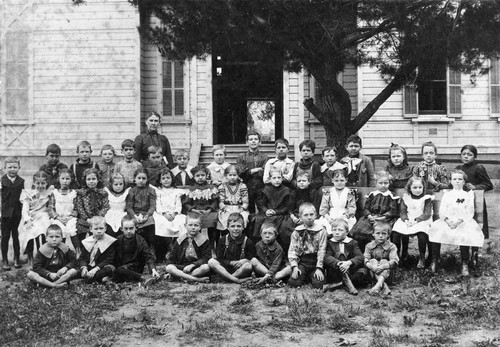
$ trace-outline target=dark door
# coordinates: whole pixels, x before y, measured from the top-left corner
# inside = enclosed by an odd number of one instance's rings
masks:
[[[283,72],[281,64],[266,59],[249,52],[244,45],[236,45],[218,44],[212,56],[213,76],[214,143],[229,144],[245,143],[245,138],[249,125],[257,130],[274,128],[263,137],[263,142],[271,142],[282,136],[283,118],[282,96]],[[249,121],[249,109],[252,110]]]

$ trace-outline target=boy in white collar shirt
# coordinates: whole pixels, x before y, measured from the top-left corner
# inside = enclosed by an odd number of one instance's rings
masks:
[[[98,216],[94,216],[88,220],[92,235],[83,240],[81,254],[78,260],[81,272],[81,277],[85,279],[89,282],[104,282],[109,281],[115,269],[114,265],[116,250],[116,239],[106,234],[106,223],[104,217]]]
[[[316,220],[316,210],[313,204],[309,203],[305,203],[300,206],[299,211],[300,218],[303,224],[297,226],[292,234],[290,246],[288,253],[289,262],[292,269],[292,274],[288,282],[289,287],[298,287],[303,285],[310,281],[314,289],[322,289],[324,280],[323,266],[327,242],[327,235],[324,226]]]
[[[271,169],[276,169],[281,171],[283,178],[283,184],[288,187],[293,177],[294,161],[287,157],[289,149],[289,143],[287,139],[282,138],[275,141],[275,147],[276,157],[268,160],[265,165],[263,179],[265,185],[271,183],[270,176]]]
[[[331,175],[333,171],[338,170],[345,170],[347,176],[347,166],[337,161],[337,151],[335,147],[325,146],[322,151],[322,158],[325,163],[321,167],[321,172],[323,176],[323,186],[332,186],[332,179]]]
[[[366,156],[360,153],[362,146],[362,139],[357,135],[352,135],[348,138],[346,148],[348,152],[348,156],[342,158],[341,163],[347,166],[348,181],[347,184],[348,187],[371,187],[375,186],[374,167],[369,157]]]
[[[349,228],[347,221],[342,218],[338,218],[331,221],[332,237],[328,242],[324,264],[326,271],[326,282],[331,284],[325,286],[325,291],[334,289],[344,284],[349,294],[356,295],[359,293],[353,284],[364,284],[367,273],[364,267],[364,258],[355,240],[347,236]]]
[[[210,171],[210,179],[212,184],[218,186],[225,181],[224,178],[224,174],[225,170],[230,164],[225,161],[226,153],[226,148],[222,145],[215,145],[212,150],[214,161],[207,166]]]
[[[184,149],[179,149],[175,154],[174,159],[177,164],[171,171],[174,177],[173,185],[174,187],[189,186],[193,185],[195,182],[193,176],[191,172],[192,166],[188,165],[190,159],[190,155],[188,150]]]

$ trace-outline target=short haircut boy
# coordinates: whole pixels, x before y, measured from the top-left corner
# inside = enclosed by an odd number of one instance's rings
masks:
[[[196,220],[200,220],[201,222],[201,214],[197,212],[193,211],[189,211],[186,215],[186,220],[189,219]]]
[[[20,159],[19,161],[18,157],[12,156],[8,156],[10,157],[6,157],[6,159],[4,161],[4,165],[5,165],[9,163],[17,163],[20,167]]]
[[[50,234],[48,233],[53,231],[59,233],[63,238],[63,232],[60,226],[56,224],[50,224],[45,233],[46,237],[47,236]]]
[[[180,149],[176,151],[174,157],[176,160],[178,157],[182,157],[184,156],[188,158],[190,158],[190,154],[188,150],[186,149]]]
[[[312,203],[308,202],[304,202],[306,203],[301,204],[299,208],[299,215],[302,215],[306,209],[313,209],[315,213],[317,212],[315,207]]]
[[[95,226],[106,225],[106,222],[104,217],[95,215],[97,216],[94,216],[89,219],[88,218],[88,222],[91,228]]]
[[[235,222],[240,222],[243,226],[244,224],[244,218],[241,214],[237,212],[234,212],[230,214],[227,222],[229,227],[229,224]]]
[[[437,154],[437,148],[435,144],[431,141],[426,141],[428,142],[424,142],[421,147],[421,151],[423,152],[424,147],[433,147],[436,154]]]
[[[333,151],[336,153],[337,153],[337,149],[335,147],[331,146],[325,146],[322,150],[322,156],[324,156],[326,152]]]
[[[360,147],[362,147],[362,140],[358,135],[354,134],[350,136],[349,136],[346,142],[346,144],[352,143],[356,143],[359,144]]]
[[[302,150],[303,146],[304,147],[310,148],[313,153],[315,152],[316,146],[315,142],[311,140],[303,140],[299,145],[299,150]]]
[[[51,144],[47,146],[46,151],[46,156],[50,153],[58,155],[61,155],[61,149],[59,145],[55,144]]]
[[[249,131],[246,136],[246,141],[248,141],[250,136],[257,136],[259,140],[259,142],[261,141],[261,137],[260,133],[259,133],[256,131]]]
[[[374,224],[374,229],[376,228],[380,228],[387,231],[389,235],[390,235],[392,231],[392,227],[390,223],[386,221],[376,221]]]
[[[123,141],[121,145],[122,150],[126,148],[130,148],[131,147],[135,149],[135,145],[134,141],[130,139],[127,139]]]
[[[126,222],[133,222],[136,227],[136,223],[135,218],[127,214],[121,219],[121,225],[124,226],[122,225]]]
[[[82,141],[80,141],[77,145],[77,153],[79,152],[81,148],[89,148],[92,153],[92,150],[90,142],[89,142],[85,140]]]
[[[274,223],[267,221],[265,221],[262,225],[260,229],[260,233],[267,229],[273,229],[276,237],[278,233],[276,225]]]
[[[102,146],[101,151],[101,156],[104,151],[108,150],[112,151],[113,155],[115,155],[115,150],[113,146],[109,144],[106,144]]]
[[[222,150],[225,155],[227,154],[227,151],[225,146],[224,145],[216,144],[218,145],[214,145],[212,149],[212,153],[214,153],[219,150]]]
[[[282,144],[286,146],[288,149],[289,147],[289,142],[288,140],[284,138],[280,138],[275,141],[274,146],[276,148],[278,144]]]

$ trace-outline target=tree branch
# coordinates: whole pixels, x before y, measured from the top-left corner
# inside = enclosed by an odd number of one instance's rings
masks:
[[[371,118],[374,114],[387,99],[396,91],[402,88],[407,80],[406,76],[408,71],[413,71],[415,68],[407,66],[399,70],[391,81],[370,103],[360,112],[356,118],[352,120],[352,129],[353,133],[359,131]]]

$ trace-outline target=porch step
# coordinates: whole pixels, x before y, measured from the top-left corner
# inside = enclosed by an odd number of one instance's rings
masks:
[[[247,151],[249,147],[245,144],[228,144],[224,145],[227,153],[226,157],[226,161],[235,165],[238,155]],[[212,150],[213,146],[206,146],[202,145],[199,158],[199,164],[207,165],[213,161]],[[274,144],[262,144],[260,147],[260,151],[268,155],[269,159],[275,157],[275,153]],[[290,145],[288,156],[293,160],[294,158],[294,150],[293,145]]]

